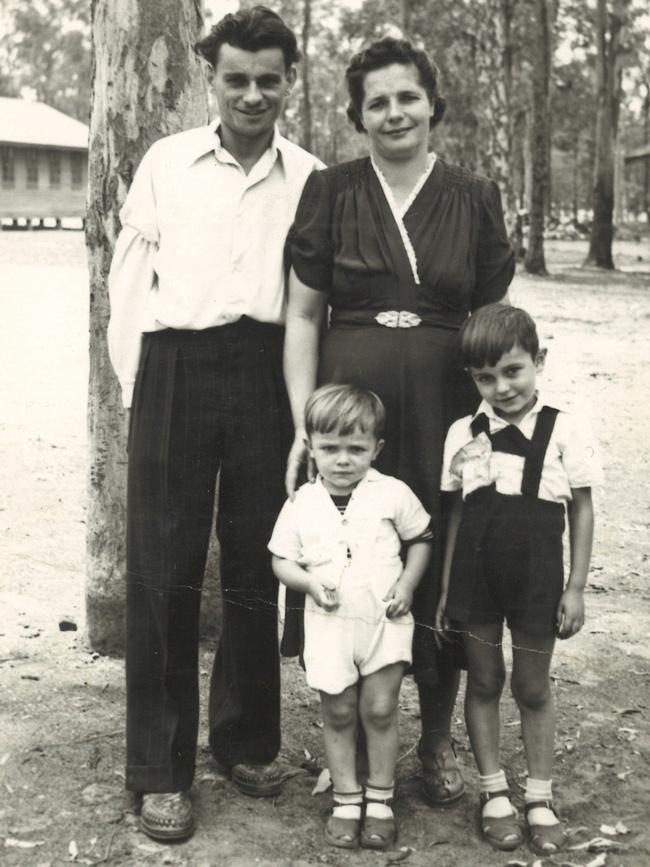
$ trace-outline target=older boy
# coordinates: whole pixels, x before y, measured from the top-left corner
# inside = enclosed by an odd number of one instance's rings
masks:
[[[554,747],[555,709],[548,675],[556,637],[567,638],[581,630],[584,620],[584,589],[588,575],[593,533],[592,487],[603,478],[596,447],[587,420],[546,398],[537,388],[537,377],[544,368],[546,349],[540,349],[534,321],[524,310],[497,303],[478,309],[463,326],[460,333],[461,354],[482,399],[477,413],[453,423],[446,438],[441,489],[456,492],[447,541],[442,594],[436,623],[442,628],[446,616],[463,634],[469,663],[465,709],[467,728],[479,771],[482,836],[496,849],[513,850],[523,841],[499,757],[499,704],[505,678],[502,637],[504,619],[511,631],[513,650],[512,691],[519,707],[528,774],[525,791],[526,825],[533,850],[547,856],[561,849],[566,836],[553,807],[551,777]],[[565,507],[568,513],[570,546],[570,574],[564,586],[562,541]]]

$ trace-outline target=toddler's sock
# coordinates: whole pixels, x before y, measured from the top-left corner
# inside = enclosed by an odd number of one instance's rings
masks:
[[[392,808],[388,805],[383,803],[376,803],[376,801],[384,801],[394,798],[394,784],[388,787],[373,786],[369,781],[365,791],[366,803],[366,815],[372,818],[381,819],[387,819],[393,816]]]
[[[487,818],[500,818],[508,816],[514,812],[508,796],[498,796],[500,797],[491,798],[485,803],[482,809],[482,815]],[[508,790],[508,785],[504,770],[500,769],[498,772],[488,775],[479,775],[479,791],[482,793],[491,793]]]
[[[363,791],[360,789],[357,791],[346,793],[333,791],[333,799],[335,803],[332,813],[336,818],[358,820],[361,816],[361,809],[363,798]]]
[[[547,801],[552,802],[552,780],[540,780],[528,777],[527,779],[525,793],[525,802],[528,803],[539,801]],[[548,826],[557,824],[559,820],[552,810],[543,806],[532,808],[527,814],[527,820],[529,825],[537,825]]]

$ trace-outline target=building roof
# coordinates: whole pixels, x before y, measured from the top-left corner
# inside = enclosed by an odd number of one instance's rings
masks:
[[[4,144],[81,149],[86,150],[88,146],[89,128],[79,121],[41,102],[5,97],[0,97],[0,144]]]

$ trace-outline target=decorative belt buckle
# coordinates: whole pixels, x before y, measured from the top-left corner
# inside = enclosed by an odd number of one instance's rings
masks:
[[[408,311],[400,311],[392,310],[390,311],[383,311],[377,314],[374,318],[380,325],[391,328],[408,328],[415,327],[421,324],[421,318],[418,314]]]

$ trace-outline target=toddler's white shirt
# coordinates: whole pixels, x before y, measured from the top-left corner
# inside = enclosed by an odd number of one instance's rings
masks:
[[[401,569],[400,551],[401,542],[414,539],[426,532],[431,519],[416,496],[404,482],[371,468],[353,491],[345,512],[342,516],[321,480],[303,485],[297,492],[294,501],[287,500],[279,515],[268,547],[275,555],[298,563],[311,572],[316,572],[337,582],[346,568],[346,583],[353,582],[355,586],[368,585],[381,574],[386,575],[396,568],[398,577]],[[352,554],[348,565],[348,548]]]

